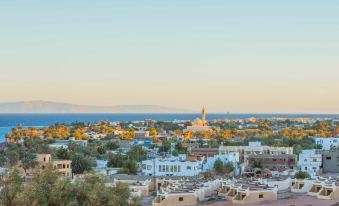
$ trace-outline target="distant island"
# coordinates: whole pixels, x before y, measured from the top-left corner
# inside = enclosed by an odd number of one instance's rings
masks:
[[[0,103],[0,113],[187,113],[192,112],[189,110],[178,108],[167,107],[155,105],[127,105],[105,106],[83,105],[56,102],[44,101],[37,100],[39,101],[28,101],[10,102]]]

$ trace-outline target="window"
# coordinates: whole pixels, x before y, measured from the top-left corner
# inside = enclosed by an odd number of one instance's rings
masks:
[[[151,170],[152,168],[152,166],[151,165],[147,165],[147,170]]]
[[[161,172],[161,165],[159,165],[159,172]]]
[[[259,198],[263,198],[263,194],[259,194]]]
[[[273,161],[276,161],[276,159],[273,159]]]
[[[173,172],[173,165],[171,165],[170,170],[170,172]]]
[[[306,166],[304,170],[307,170],[307,168]]]
[[[169,172],[169,165],[166,165],[166,172]]]
[[[327,155],[326,160],[331,160],[331,158],[332,157],[328,156]]]
[[[178,172],[181,172],[181,166],[178,166]]]
[[[191,170],[191,166],[187,166],[187,170]]]
[[[183,197],[179,197],[179,202],[183,202]]]

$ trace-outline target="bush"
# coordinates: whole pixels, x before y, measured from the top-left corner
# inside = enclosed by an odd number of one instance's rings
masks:
[[[299,171],[295,174],[294,178],[299,179],[305,179],[310,178],[310,176],[307,172],[303,171]]]

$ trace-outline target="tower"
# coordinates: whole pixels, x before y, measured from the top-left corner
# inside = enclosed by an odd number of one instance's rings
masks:
[[[206,113],[205,108],[203,105],[202,112],[202,122],[203,126],[206,126]]]

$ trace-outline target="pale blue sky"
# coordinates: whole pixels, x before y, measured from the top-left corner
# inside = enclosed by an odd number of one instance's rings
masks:
[[[203,104],[212,112],[240,112],[339,113],[339,1],[290,0],[278,1],[267,0],[263,1],[168,0],[72,1],[61,0],[57,1],[12,0],[0,2],[0,101],[37,100],[35,99],[85,104],[106,105],[129,104],[154,104],[199,110]]]

